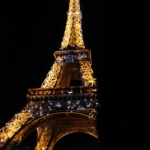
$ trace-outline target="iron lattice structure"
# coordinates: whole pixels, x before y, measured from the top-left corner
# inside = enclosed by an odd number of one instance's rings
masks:
[[[35,130],[37,130],[38,135],[35,150],[52,150],[57,141],[63,137],[71,133],[80,132],[86,133],[98,138],[98,136],[95,123],[96,121],[98,101],[97,94],[97,89],[96,80],[93,76],[93,71],[91,67],[91,51],[87,49],[78,49],[74,50],[70,50],[56,51],[54,53],[55,61],[52,67],[48,73],[40,88],[28,89],[27,100],[26,106],[8,122],[5,126],[0,129],[0,149],[10,150],[20,145],[20,144],[29,134]],[[79,11],[79,0],[70,0],[70,4],[69,8],[67,25],[66,26],[65,37],[63,40],[62,45],[69,45],[74,47],[75,44],[78,47],[83,48],[82,34],[75,34],[76,40],[72,40],[74,32],[81,31],[80,25],[79,25],[81,17]],[[81,84],[77,86],[71,84],[78,81],[80,81]],[[67,40],[68,39],[68,34],[70,39],[67,44],[64,39],[67,38]],[[72,22],[70,27],[70,24],[70,17]],[[71,12],[72,16],[69,15]]]
[[[62,43],[61,44],[62,49],[67,47],[68,46],[73,47],[77,46],[79,48],[83,48],[85,47],[84,44],[81,25],[82,14],[80,10],[79,0],[70,0],[69,9],[67,15],[68,13],[67,24],[66,22],[66,27]]]

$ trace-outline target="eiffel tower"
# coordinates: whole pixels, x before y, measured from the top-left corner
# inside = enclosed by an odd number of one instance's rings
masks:
[[[28,89],[27,98],[27,102],[24,108],[11,119],[5,126],[0,129],[0,149],[9,150],[17,148],[24,139],[33,131],[37,130],[37,142],[34,150],[52,150],[55,144],[62,138],[67,135],[71,133],[79,132],[86,133],[93,136],[93,137],[98,138],[95,122],[96,122],[98,102],[97,97],[97,87],[96,80],[93,76],[93,71],[91,67],[92,62],[91,55],[91,51],[85,48],[82,34],[81,21],[82,17],[82,13],[80,10],[80,5],[79,0],[70,0],[69,7],[67,14],[67,21],[63,39],[61,45],[61,50],[55,51],[54,53],[55,61],[40,88]]]

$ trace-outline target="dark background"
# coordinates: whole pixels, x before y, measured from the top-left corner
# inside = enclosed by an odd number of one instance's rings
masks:
[[[84,39],[86,48],[90,49],[92,53],[94,75],[97,79],[99,88],[99,96],[100,106],[98,120],[98,127],[100,136],[100,140],[99,144],[102,150],[108,150],[112,149],[119,150],[126,150],[142,148],[144,150],[148,149],[147,145],[149,136],[148,127],[149,129],[149,120],[148,113],[149,107],[147,102],[149,91],[150,93],[148,74],[150,65],[147,57],[150,53],[147,44],[148,40],[146,36],[148,29],[148,22],[149,18],[148,11],[148,5],[143,3],[135,3],[107,1],[93,0],[81,0],[81,6],[83,17],[82,26]],[[53,52],[59,49],[62,39],[66,22],[66,13],[68,9],[68,0],[52,0],[48,2],[28,2],[24,1],[18,2],[11,2],[0,5],[0,81],[1,85],[0,92],[0,127],[4,126],[26,103],[27,88],[35,88],[39,87],[45,78],[47,73],[50,69],[54,61]],[[84,149],[95,149],[95,140],[91,137],[79,134],[75,134],[62,139],[64,148],[62,148],[61,140],[56,149],[67,149],[67,145],[73,141],[78,144],[80,139],[84,141],[79,143],[85,146]],[[70,144],[68,149],[73,150],[77,145]],[[93,143],[93,148],[90,148],[89,143]]]

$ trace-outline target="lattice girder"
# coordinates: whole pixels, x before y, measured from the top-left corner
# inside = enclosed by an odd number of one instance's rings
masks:
[[[96,80],[97,79],[93,78],[93,71],[91,67],[91,65],[89,61],[81,61],[79,62],[80,64],[80,69],[82,74],[82,78],[84,82],[84,85],[87,86],[95,86],[96,84]]]
[[[96,80],[93,76],[93,71],[91,65],[91,51],[87,49],[84,49],[80,50],[74,50],[60,51],[56,51],[54,54],[56,60],[53,65],[51,70],[48,73],[46,78],[43,83],[42,82],[41,88],[45,88],[60,87],[61,82],[59,81],[57,81],[61,79],[59,78],[62,78],[62,74],[60,74],[64,72],[69,72],[69,67],[65,70],[65,66],[70,66],[68,65],[72,63],[77,63],[75,64],[80,65],[80,69],[82,76],[82,80],[84,84],[84,86],[96,86]],[[68,84],[69,82],[70,78],[65,75],[66,80],[68,80]],[[68,87],[70,85],[63,85],[63,83],[62,82],[62,86],[66,86]],[[60,84],[58,83],[60,82]]]
[[[46,127],[42,129],[46,132],[42,132],[42,134],[40,134],[41,132],[39,131],[39,136],[42,135],[42,138],[38,138],[36,150],[45,150],[44,147],[46,148],[46,146],[51,147],[53,147],[58,140],[68,134],[76,132],[81,132],[89,134],[97,138],[98,138],[96,130],[95,121],[95,119],[87,117],[89,116],[79,113],[70,113],[62,112],[60,113],[56,113],[40,117],[40,118],[29,121],[26,125],[22,126],[20,130],[16,133],[15,134],[11,140],[9,140],[5,147],[5,150],[11,150],[12,147],[17,147],[17,145],[21,143],[29,134],[38,128],[39,129],[43,127]],[[38,149],[42,144],[43,148],[44,149]],[[43,138],[46,139],[48,140],[43,140]],[[87,127],[88,124],[88,129]],[[49,144],[48,142],[49,140]]]
[[[79,48],[83,48],[85,47],[84,44],[82,32],[81,23],[82,15],[80,9],[80,5],[79,0],[70,0],[68,14],[67,20],[66,27],[64,34],[63,40],[61,44],[61,47],[62,49],[67,47],[68,46],[74,47],[77,46]]]
[[[37,130],[38,134],[37,143],[35,149],[36,150],[46,150],[49,145],[48,145],[52,135],[52,128],[50,124],[53,124],[51,123],[47,124],[45,124],[38,127]]]
[[[39,120],[39,118],[50,115],[51,114],[64,112],[68,113],[69,112],[83,114],[91,118],[95,119],[97,115],[96,109],[98,105],[97,95],[96,92],[97,92],[96,81],[93,77],[93,71],[91,67],[91,54],[90,50],[82,49],[84,50],[78,50],[58,51],[54,53],[56,60],[54,64],[48,74],[42,85],[42,88],[34,89],[29,89],[28,92],[27,99],[28,101],[25,107],[16,115],[11,119],[9,123],[0,130],[0,146],[2,147],[6,145],[11,141],[19,144],[26,136],[26,132],[29,132],[28,127],[29,122],[35,127],[34,123]],[[66,87],[61,87],[59,88],[55,87],[57,82],[59,77],[60,79],[61,72],[65,63],[68,64],[78,64],[81,73],[84,86]],[[68,131],[64,131],[64,135],[69,132]],[[13,146],[9,143],[9,147]],[[57,140],[52,142],[55,143]]]
[[[56,83],[60,72],[63,64],[60,62],[56,61],[56,63],[55,61],[51,69],[48,73],[46,78],[43,82],[41,86],[42,88],[46,88],[51,87],[51,88],[55,86]],[[56,59],[59,60],[59,58]]]
[[[29,107],[33,107],[29,104],[25,104],[27,105],[17,114],[15,114],[15,115],[8,123],[7,122],[5,126],[0,129],[0,147],[4,147],[3,146],[8,140],[12,138],[17,131],[20,130],[23,125],[26,124],[26,123],[30,118],[32,115],[32,111],[27,111]]]
[[[32,89],[28,89],[27,99],[27,103],[24,108],[9,121],[4,127],[0,129],[0,149],[6,150],[10,150],[17,147],[28,135],[35,130],[37,130],[38,134],[35,150],[52,150],[57,141],[63,137],[71,133],[80,132],[86,133],[91,135],[96,138],[98,138],[96,127],[95,123],[97,115],[97,108],[99,105],[97,95],[97,91],[96,80],[93,76],[93,71],[91,66],[92,62],[91,55],[91,51],[87,49],[84,49],[84,44],[81,25],[82,14],[80,10],[80,5],[79,0],[70,0],[67,21],[63,39],[61,46],[62,51],[58,51],[54,52],[55,59],[54,63],[51,68],[42,84],[40,88]],[[81,81],[82,86],[70,86],[72,80],[77,81],[75,80]],[[62,50],[69,47],[74,47],[70,49],[77,49],[75,50]]]
[[[73,133],[80,132],[88,134],[96,138],[98,138],[98,133],[97,135],[95,124],[95,120],[91,119],[85,119],[87,120],[82,119],[82,120],[76,118],[76,119],[71,120],[67,119],[60,120],[58,126],[57,124],[57,129],[59,130],[56,130],[55,137],[53,139],[49,148],[49,150],[52,150],[54,145],[62,138],[67,135]]]

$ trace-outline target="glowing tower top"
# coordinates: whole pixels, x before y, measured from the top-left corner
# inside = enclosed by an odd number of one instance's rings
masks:
[[[84,44],[81,25],[82,14],[80,10],[80,5],[79,0],[70,0],[69,6],[69,10],[67,14],[68,15],[67,19],[66,28],[64,34],[63,40],[61,44],[61,48],[63,49],[68,47],[68,46],[70,47],[77,48],[81,49],[85,47]]]

